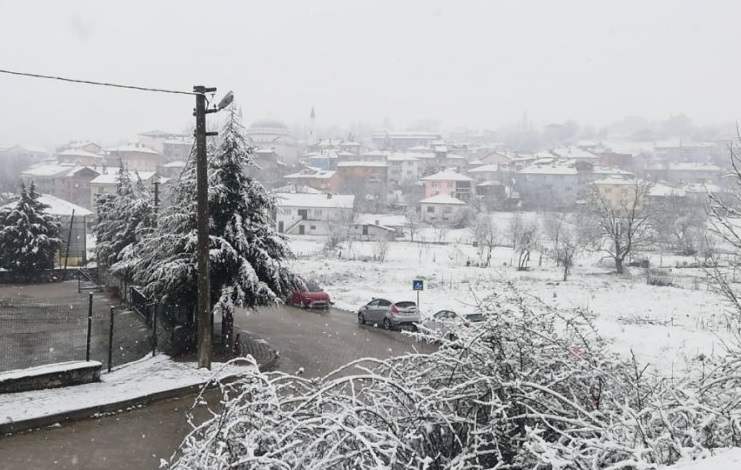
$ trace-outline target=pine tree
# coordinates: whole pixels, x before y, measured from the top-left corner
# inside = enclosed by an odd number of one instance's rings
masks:
[[[34,182],[27,191],[22,183],[20,198],[16,204],[0,209],[0,267],[15,272],[27,274],[53,268],[54,255],[61,245],[61,241],[59,237],[61,226],[54,216],[45,213],[49,207],[38,200],[39,195],[36,191]]]
[[[209,170],[210,256],[211,302],[214,310],[222,314],[223,343],[227,348],[232,342],[234,308],[273,304],[285,297],[296,283],[296,278],[282,263],[293,256],[284,237],[275,230],[269,215],[274,206],[270,196],[258,181],[246,175],[245,168],[254,165],[251,149],[246,141],[236,106],[232,106],[226,123],[221,130],[218,144],[209,146]],[[196,287],[197,264],[195,159],[191,158],[178,181],[171,188],[172,205],[164,211],[156,231],[138,247],[137,281],[143,285],[148,294],[165,297],[168,301],[183,305],[196,305],[197,296]]]
[[[110,268],[113,273],[126,283],[130,282],[133,276],[132,268],[128,260],[132,258],[134,247],[143,234],[149,231],[154,224],[154,209],[151,195],[138,176],[135,182],[121,162],[118,178],[117,190],[115,195],[102,196],[98,201],[97,214],[98,214],[96,253],[99,265]]]

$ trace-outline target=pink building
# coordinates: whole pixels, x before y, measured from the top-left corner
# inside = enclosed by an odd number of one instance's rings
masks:
[[[425,198],[429,198],[439,194],[446,194],[463,201],[469,201],[474,194],[473,189],[472,178],[452,170],[447,170],[422,178],[424,185],[425,193]]]

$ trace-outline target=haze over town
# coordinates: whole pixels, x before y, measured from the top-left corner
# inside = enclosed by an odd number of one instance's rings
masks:
[[[440,129],[497,129],[520,121],[525,114],[537,126],[574,119],[581,125],[602,126],[635,114],[653,121],[684,113],[700,125],[736,122],[741,104],[741,62],[737,60],[739,4],[730,1],[594,2],[506,1],[344,2],[340,0],[271,2],[217,2],[207,5],[194,1],[132,2],[111,5],[78,0],[67,2],[16,2],[2,7],[6,24],[0,35],[5,46],[0,54],[3,69],[188,91],[195,85],[217,86],[220,92],[234,90],[248,122],[271,115],[294,127],[307,126],[312,105],[316,108],[318,127],[380,127],[390,123],[397,131],[437,122]],[[151,128],[180,132],[191,125],[192,100],[186,97],[126,91],[3,76],[5,113],[0,118],[0,144],[21,144],[52,147],[72,139],[114,144]]]

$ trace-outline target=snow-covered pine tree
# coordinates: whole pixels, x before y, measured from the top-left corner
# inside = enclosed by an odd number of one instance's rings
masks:
[[[99,265],[110,268],[112,273],[118,277],[125,283],[129,283],[133,275],[131,264],[127,261],[132,257],[136,241],[154,225],[154,210],[152,197],[140,178],[134,180],[121,162],[118,178],[117,191],[113,197],[101,197],[98,201],[98,222],[96,229],[97,242],[96,247],[96,255]]]
[[[247,144],[236,106],[232,105],[216,145],[209,146],[209,169],[210,259],[211,301],[215,311],[222,314],[223,344],[230,345],[232,341],[233,315],[235,307],[248,307],[273,304],[286,296],[296,282],[296,278],[283,263],[293,256],[284,236],[276,231],[270,218],[273,202],[261,183],[246,175],[245,169],[253,164],[251,147]],[[171,188],[172,205],[165,210],[153,235],[142,244],[139,251],[141,259],[136,269],[137,279],[145,288],[148,294],[164,297],[179,304],[196,305],[196,208],[195,159],[191,158],[180,177]]]
[[[0,267],[12,271],[20,273],[31,273],[53,268],[55,252],[59,249],[61,242],[59,236],[61,228],[57,218],[45,212],[49,207],[38,200],[39,195],[36,191],[35,184],[31,183],[29,190],[21,183],[20,199],[14,205],[0,209]]]

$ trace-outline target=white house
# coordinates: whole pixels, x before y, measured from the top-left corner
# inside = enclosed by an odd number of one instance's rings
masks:
[[[119,179],[118,175],[120,170],[119,168],[110,168],[103,174],[101,174],[91,180],[90,187],[91,207],[95,207],[98,197],[103,194],[115,194],[117,190]],[[129,171],[130,177],[134,182],[140,179],[147,184],[156,181],[164,182],[163,179],[158,177],[156,172],[137,171]]]
[[[363,213],[356,216],[353,223],[352,231],[352,235],[359,239],[375,239],[382,237],[389,239],[393,239],[397,237],[402,237],[404,233],[404,227],[408,226],[409,220],[405,215],[379,214]]]
[[[289,234],[325,235],[330,232],[330,225],[334,223],[351,223],[355,197],[354,195],[312,194],[302,193],[275,193],[275,200],[276,209],[275,220],[278,232]]]
[[[387,176],[389,184],[397,184],[401,185],[410,184],[417,182],[419,175],[419,160],[415,155],[407,153],[392,152],[387,156],[388,172]]]
[[[421,217],[424,222],[449,222],[453,221],[460,211],[466,207],[466,203],[448,194],[441,193],[431,197],[424,199],[420,201],[421,211]]]

